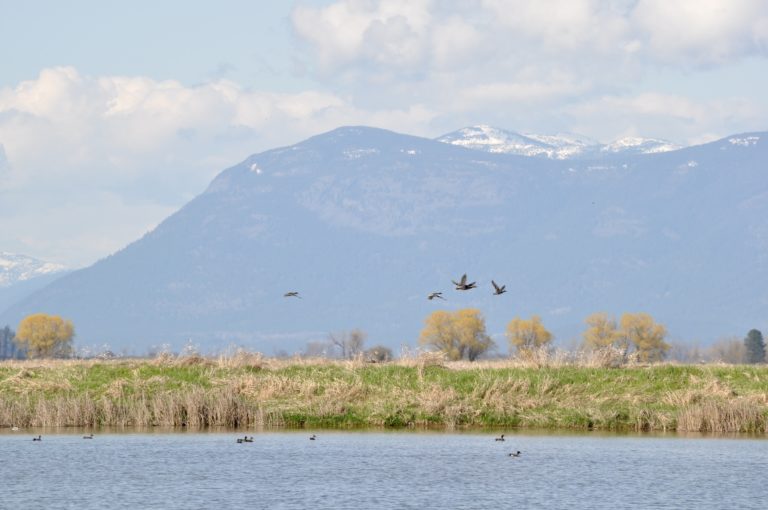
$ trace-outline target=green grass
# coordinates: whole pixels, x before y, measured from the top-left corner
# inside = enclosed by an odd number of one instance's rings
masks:
[[[239,363],[200,359],[153,361],[129,360],[101,362],[52,361],[0,362],[0,426],[149,426],[153,425],[331,427],[518,427],[621,430],[691,430],[765,433],[768,428],[768,366],[682,365],[660,365],[601,368],[571,365],[535,367],[501,361],[495,363],[426,365],[415,363],[370,364],[355,362],[265,360],[261,357]]]

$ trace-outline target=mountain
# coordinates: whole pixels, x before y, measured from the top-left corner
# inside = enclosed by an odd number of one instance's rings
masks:
[[[78,341],[141,354],[151,346],[167,342],[178,349],[189,339],[210,351],[235,342],[268,353],[301,350],[308,340],[324,340],[328,333],[361,328],[369,334],[368,345],[415,346],[424,318],[435,309],[480,308],[503,353],[508,350],[502,334],[509,319],[538,314],[560,342],[571,343],[584,330],[584,318],[592,312],[648,312],[669,328],[670,339],[707,341],[768,326],[768,185],[768,133],[750,133],[680,150],[653,154],[618,154],[611,158],[563,160],[486,152],[373,128],[346,126],[288,147],[259,153],[220,173],[202,193],[139,240],[90,267],[67,274],[0,315],[0,324],[15,324],[27,313],[46,310],[74,320]],[[479,288],[464,292],[454,291],[451,282],[465,273]],[[492,296],[491,279],[508,287],[504,296]],[[428,301],[426,295],[441,290],[448,301]],[[302,298],[283,298],[287,291],[299,291]]]
[[[64,273],[65,269],[63,265],[38,260],[31,257],[5,252],[0,252],[0,311],[47,285]]]
[[[603,144],[585,137],[573,134],[542,135],[532,134],[523,134],[483,125],[479,125],[460,129],[437,138],[437,141],[488,152],[543,157],[554,159],[596,159],[608,156],[636,154],[649,154],[677,150],[681,147],[665,140],[649,138],[627,137],[616,140],[608,144]]]

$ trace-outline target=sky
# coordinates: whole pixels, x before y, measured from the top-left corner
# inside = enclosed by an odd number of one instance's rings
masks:
[[[523,133],[577,133],[606,143],[624,135],[663,138],[682,145],[702,143],[733,134],[768,129],[768,2],[764,0],[307,0],[288,2],[234,0],[200,1],[0,0],[0,251],[24,254],[73,268],[87,266],[135,241],[202,191],[216,174],[255,153],[286,145],[344,125],[368,125],[419,136],[436,137],[465,126],[485,124]]]

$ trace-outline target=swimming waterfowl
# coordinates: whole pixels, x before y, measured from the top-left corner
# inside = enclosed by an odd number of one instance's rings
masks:
[[[251,436],[252,437],[245,436],[243,440],[245,442],[253,442],[253,437]]]
[[[289,291],[291,292],[286,292],[284,295],[284,297],[294,297],[301,298],[301,297],[297,291]]]
[[[37,435],[39,436],[35,438],[33,436],[32,440],[35,441],[40,441],[42,440],[41,435]]]
[[[239,444],[244,442],[245,441],[241,438],[237,438],[236,441]]]
[[[83,435],[83,439],[93,439],[94,436],[92,432],[90,435],[84,436]]]
[[[12,429],[10,430],[15,431],[19,431],[19,427],[15,426],[14,426],[10,428]]]
[[[436,298],[445,300],[446,299],[442,296],[442,292],[432,292],[426,297],[430,300],[432,300]]]
[[[472,289],[476,287],[476,282],[467,283],[467,276],[468,275],[464,274],[459,282],[453,281],[452,282],[455,286],[456,290],[468,290]]]
[[[521,452],[519,451],[516,452],[507,454],[511,457],[519,457],[521,454]]]
[[[501,434],[500,437],[495,438],[495,441],[505,441],[504,436],[504,434]]]
[[[505,285],[499,286],[496,282],[492,280],[492,284],[494,288],[494,295],[500,295],[506,292],[505,287]]]
[[[316,435],[314,434],[308,438],[311,440],[316,440]]]

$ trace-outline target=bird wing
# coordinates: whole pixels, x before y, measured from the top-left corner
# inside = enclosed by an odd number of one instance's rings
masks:
[[[465,285],[467,280],[467,275],[465,274],[464,273],[461,279],[461,285]]]
[[[492,284],[494,288],[497,292],[501,289],[500,288],[497,283],[493,280],[492,279]]]

